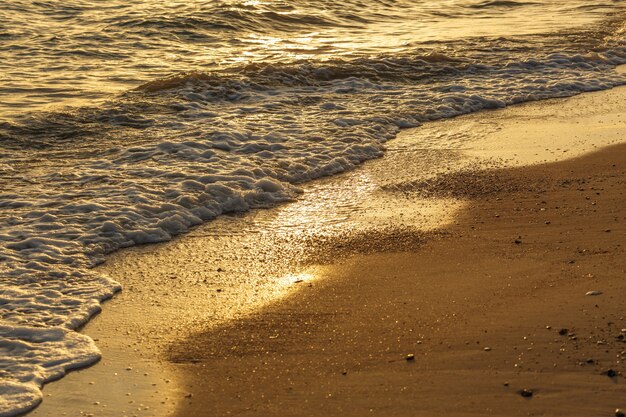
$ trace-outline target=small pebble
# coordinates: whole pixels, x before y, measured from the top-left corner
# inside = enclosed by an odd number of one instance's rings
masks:
[[[612,369],[609,369],[606,373],[607,376],[612,378],[617,376],[618,375],[616,371]]]
[[[600,291],[589,291],[584,295],[589,296],[596,296],[604,294]]]
[[[414,361],[415,357],[416,356],[412,353],[408,354],[407,354],[405,358],[406,361]]]
[[[563,336],[567,334],[568,333],[568,329],[564,328],[560,329],[558,333]]]
[[[615,412],[615,417],[626,417],[626,415],[623,410],[619,409],[616,409]]]
[[[493,350],[489,347],[484,347],[484,351],[490,351]]]
[[[520,394],[522,397],[529,398],[533,396],[533,391],[528,389],[522,389],[520,392]]]

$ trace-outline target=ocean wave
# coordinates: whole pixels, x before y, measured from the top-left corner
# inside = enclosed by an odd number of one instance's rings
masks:
[[[278,84],[291,85],[314,85],[324,82],[355,77],[367,79],[374,81],[384,81],[416,80],[442,73],[449,75],[457,71],[453,65],[461,65],[468,62],[460,58],[456,58],[437,51],[433,51],[420,55],[408,55],[404,57],[390,56],[382,56],[371,58],[329,60],[321,63],[307,61],[291,63],[253,63],[231,68],[227,71],[208,73],[198,71],[177,74],[164,78],[148,82],[135,89],[152,93],[160,91],[169,90],[188,84],[201,83],[228,87],[241,81],[244,77],[249,81],[248,86],[254,89],[253,83],[257,85],[274,85]],[[433,63],[447,63],[449,66],[432,66]]]
[[[366,2],[351,0],[339,3],[328,0],[253,2],[238,0],[179,2],[94,2],[75,0],[59,3],[27,0],[13,0],[0,9],[0,31],[4,41],[0,45],[0,70],[5,76],[0,92],[0,109],[5,120],[28,109],[41,109],[52,103],[79,105],[95,101],[102,103],[116,92],[178,72],[204,72],[239,66],[242,61],[284,63],[300,59],[329,59],[335,57],[366,57],[390,51],[404,53],[413,46],[465,42],[472,46],[471,36],[509,36],[541,32],[542,26],[550,31],[586,24],[602,18],[612,11],[623,11],[623,6],[609,0],[600,0],[591,5],[583,0],[553,1],[482,1],[468,0],[448,2],[420,1]],[[486,18],[490,19],[490,25],[483,24]]]
[[[270,8],[263,4],[235,4],[220,2],[211,2],[198,6],[181,8],[178,13],[172,14],[170,10],[162,14],[154,14],[150,17],[131,15],[113,18],[107,21],[110,27],[131,28],[141,28],[163,30],[168,29],[176,32],[186,30],[211,31],[218,30],[246,31],[257,33],[283,31],[287,32],[300,31],[304,28],[319,29],[326,27],[354,27],[369,22],[358,14],[330,14],[324,13],[323,8],[309,7],[302,7],[296,9],[285,4],[272,4]]]
[[[531,5],[539,5],[542,3],[524,1],[502,0],[489,0],[474,4],[470,4],[465,7],[476,9],[501,8],[508,8],[523,7]]]

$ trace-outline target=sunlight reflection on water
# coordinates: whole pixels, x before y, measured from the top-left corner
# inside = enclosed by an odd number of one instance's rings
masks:
[[[117,0],[105,3],[80,0],[54,4],[29,0],[17,0],[0,10],[0,21],[5,29],[0,46],[0,71],[3,83],[0,87],[0,119],[29,110],[65,105],[78,106],[98,102],[145,82],[173,73],[187,71],[209,71],[249,62],[289,62],[297,60],[322,60],[346,56],[364,56],[383,53],[399,53],[415,47],[445,48],[447,43],[478,36],[494,37],[536,34],[584,25],[604,17],[620,5],[604,0],[590,5],[584,0],[520,2],[489,2],[473,0],[421,1],[400,0],[390,3],[372,1],[365,3],[353,0],[338,3],[330,0],[270,1],[208,1],[126,2]]]

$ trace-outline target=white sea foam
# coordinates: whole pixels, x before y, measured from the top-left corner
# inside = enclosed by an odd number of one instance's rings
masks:
[[[88,337],[73,331],[58,327],[41,328],[3,325],[0,329],[0,351],[3,355],[0,361],[3,371],[7,367],[11,375],[2,375],[0,382],[0,417],[9,416],[29,410],[38,404],[42,398],[40,388],[45,382],[61,378],[68,370],[89,365],[97,361],[99,357],[97,348],[92,340]],[[43,307],[34,299],[28,306],[35,309]],[[36,358],[37,366],[33,366],[33,358]]]
[[[436,54],[436,60],[420,54],[325,62],[259,66],[215,75],[187,74],[155,82],[97,108],[82,108],[70,113],[48,113],[2,126],[0,148],[0,221],[0,416],[10,416],[34,407],[41,399],[40,385],[63,375],[67,370],[94,362],[100,356],[92,340],[74,331],[100,309],[99,303],[119,290],[119,285],[109,278],[96,275],[90,269],[112,251],[133,245],[165,241],[221,214],[271,206],[294,198],[301,192],[297,183],[345,171],[384,153],[384,144],[402,128],[418,126],[423,122],[516,103],[609,88],[626,82],[625,76],[613,72],[614,65],[626,63],[626,50],[617,43],[588,52],[572,47],[572,51],[546,52],[497,40],[474,43],[469,53]]]

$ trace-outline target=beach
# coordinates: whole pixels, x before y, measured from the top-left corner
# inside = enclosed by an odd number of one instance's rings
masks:
[[[385,364],[411,363],[417,371],[420,353],[405,334],[413,329],[424,346],[450,343],[431,331],[450,314],[465,314],[468,320],[497,313],[481,298],[464,300],[459,293],[489,288],[480,273],[493,261],[492,285],[502,285],[518,268],[503,261],[520,258],[520,264],[537,266],[523,221],[546,225],[542,232],[560,233],[555,219],[521,218],[507,225],[507,204],[519,200],[517,214],[531,212],[521,204],[581,181],[582,172],[573,169],[593,154],[623,143],[623,89],[626,84],[626,4],[612,0],[510,0],[279,1],[215,0],[145,2],[69,0],[64,3],[16,0],[0,9],[0,369],[0,416],[84,414],[103,415],[187,415],[197,406],[214,413],[312,413],[322,396],[337,395],[327,384],[336,367],[349,368],[345,376],[366,371],[364,363],[386,376]],[[360,398],[386,404],[365,376],[362,387],[345,388],[342,398],[327,405],[361,414]],[[542,269],[552,275],[561,249],[548,244]],[[399,412],[428,411],[427,406],[407,405],[389,393]],[[610,291],[589,289],[583,300],[608,300]],[[619,228],[602,224],[603,238],[620,240]],[[530,289],[510,298],[492,294],[510,305],[527,299]],[[498,357],[498,348],[482,345],[483,359]],[[427,265],[445,265],[461,262],[458,270],[435,271]],[[400,287],[408,302],[395,311],[382,301],[397,305]],[[540,206],[536,206],[569,218],[579,212]],[[513,246],[499,249],[497,237],[506,232]],[[465,256],[458,244],[474,248],[482,257]],[[440,244],[454,252],[426,257]],[[467,276],[465,286],[447,276]],[[579,240],[597,241],[591,230]],[[398,389],[390,373],[389,392]],[[471,338],[483,343],[469,324]],[[617,146],[607,155],[618,158]]]
[[[625,407],[624,368],[625,220],[626,151],[623,134],[626,121],[625,88],[619,88],[570,98],[531,103],[427,124],[404,132],[388,145],[386,156],[341,175],[308,184],[298,201],[267,210],[220,219],[167,243],[127,249],[112,255],[97,271],[115,277],[124,288],[83,331],[96,340],[103,354],[102,362],[45,387],[43,404],[31,415],[131,415],[160,416],[247,415],[253,416],[376,415],[394,416],[479,415],[608,416]],[[444,140],[427,142],[438,135],[448,135]]]

